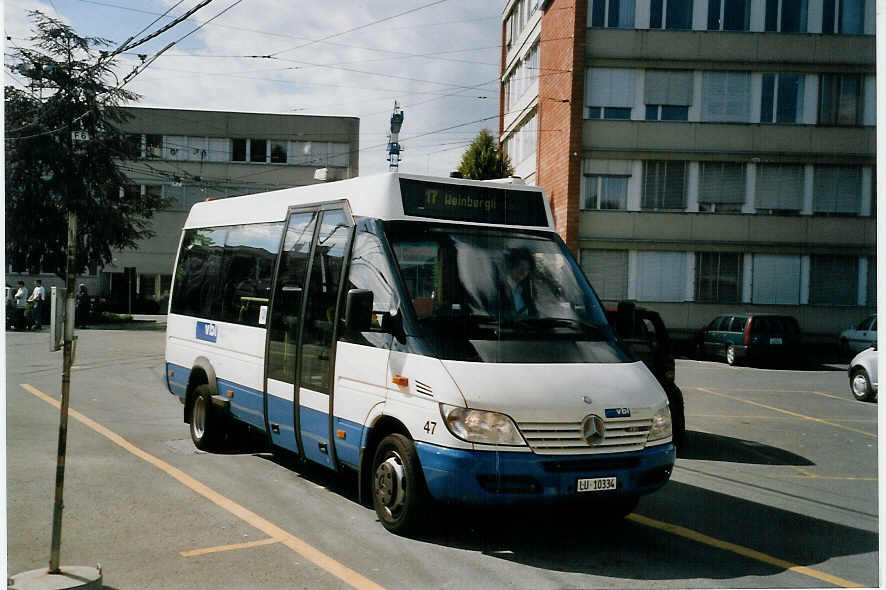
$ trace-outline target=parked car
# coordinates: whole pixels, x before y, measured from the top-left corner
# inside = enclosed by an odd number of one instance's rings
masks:
[[[703,329],[699,337],[699,351],[703,357],[724,358],[729,365],[734,365],[763,359],[772,360],[786,360],[799,357],[801,344],[801,334],[799,325],[796,319],[790,316],[767,314],[725,314],[716,317]]]
[[[843,331],[840,336],[840,343],[841,349],[844,353],[853,355],[873,345],[877,340],[877,313],[866,318],[855,327]]]
[[[873,347],[865,349],[856,355],[850,363],[848,371],[851,392],[857,401],[872,401],[877,398],[878,384],[878,354],[876,344]]]

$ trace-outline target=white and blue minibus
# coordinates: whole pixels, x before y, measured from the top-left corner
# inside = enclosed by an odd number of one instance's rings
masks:
[[[351,470],[358,475],[360,498],[371,501],[383,526],[396,533],[413,532],[423,521],[425,508],[433,501],[492,504],[581,498],[622,516],[632,511],[641,495],[657,490],[668,481],[675,459],[668,397],[643,363],[629,357],[608,322],[597,296],[555,229],[545,193],[537,187],[391,173],[199,203],[192,208],[183,229],[168,312],[166,358],[168,390],[180,399],[194,444],[204,451],[219,448],[233,429],[246,425],[266,435],[269,443],[336,471]]]

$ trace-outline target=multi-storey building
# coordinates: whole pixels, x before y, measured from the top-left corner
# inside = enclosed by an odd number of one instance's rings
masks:
[[[125,111],[132,117],[122,125],[137,147],[139,159],[120,163],[131,183],[123,191],[153,192],[166,198],[167,205],[152,216],[151,225],[154,236],[139,242],[135,249],[114,252],[112,261],[104,268],[90,269],[79,280],[88,286],[90,293],[106,296],[111,308],[123,311],[165,311],[181,229],[192,204],[210,198],[220,198],[315,183],[315,171],[325,168],[328,180],[358,176],[358,152],[359,118],[127,107]],[[43,275],[44,284],[63,286],[63,281],[52,275]],[[22,277],[22,273],[7,273],[7,285],[13,285]]]
[[[793,314],[809,335],[833,336],[876,308],[875,104],[875,1],[869,0],[508,0],[503,13],[501,141],[519,175],[548,190],[558,229],[606,303],[630,298],[659,311],[678,334],[695,330],[721,312],[750,310]]]

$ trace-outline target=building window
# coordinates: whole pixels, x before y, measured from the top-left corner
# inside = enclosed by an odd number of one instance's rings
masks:
[[[846,126],[859,125],[861,121],[862,110],[862,79],[860,75],[850,74],[825,74],[821,76],[819,107],[819,125],[842,125]]]
[[[824,0],[823,7],[822,33],[827,34],[862,34],[864,22],[864,0]]]
[[[703,79],[703,107],[702,120],[708,122],[748,122],[750,118],[750,74],[741,72],[715,72],[704,72]]]
[[[145,158],[159,159],[162,158],[163,150],[163,135],[146,134],[145,139]]]
[[[635,25],[635,4],[636,0],[591,0],[591,26],[604,28],[633,28]]]
[[[267,161],[267,155],[268,144],[267,140],[261,139],[250,139],[250,154],[249,161],[259,163]]]
[[[742,254],[736,253],[700,252],[696,254],[696,301],[710,303],[736,303],[740,301],[742,288]]]
[[[586,95],[586,118],[591,119],[629,119],[634,102],[635,74],[636,70],[620,68],[589,68],[587,72]]]
[[[801,123],[803,119],[804,93],[805,76],[800,74],[763,74],[762,79],[761,108],[761,123]]]
[[[535,158],[538,135],[537,130],[537,112],[535,112],[529,118],[516,129],[504,142],[505,151],[510,158],[512,165],[516,167],[530,158]]]
[[[810,272],[809,300],[810,304],[831,306],[857,306],[858,290],[858,257],[827,255],[813,255],[811,259]]]
[[[644,180],[641,207],[645,210],[678,210],[685,209],[686,203],[686,173],[687,167],[685,161],[645,161],[644,166]]]
[[[708,212],[731,213],[739,213],[745,201],[746,185],[744,164],[723,162],[702,162],[700,166],[699,193],[698,199],[700,210]]]
[[[691,29],[693,8],[692,4],[692,0],[651,0],[650,9],[650,28],[655,29],[666,29],[670,30]]]
[[[750,0],[709,0],[708,5],[708,20],[707,29],[715,31],[749,31]]]
[[[650,69],[645,71],[644,102],[646,106],[646,120],[684,121],[688,120],[688,107],[692,104],[693,84],[693,75],[692,71],[676,70],[662,70]]]
[[[581,208],[585,210],[612,209],[625,210],[627,204],[628,176],[585,175],[582,189],[582,201]]]
[[[272,142],[271,146],[270,161],[273,163],[281,163],[285,164],[287,161],[287,142]]]
[[[766,0],[765,31],[770,32],[797,33],[803,33],[807,32],[807,0]]]
[[[876,257],[867,257],[867,280],[866,301],[866,305],[870,307],[877,307],[877,262]]]
[[[247,146],[247,139],[231,139],[231,161],[238,162],[246,162]]]
[[[762,164],[757,166],[756,193],[755,207],[758,213],[783,214],[797,214],[802,209],[804,186],[804,170],[802,165],[788,165]]]
[[[581,249],[581,264],[583,271],[599,297],[603,300],[617,302],[627,298],[628,270],[628,252],[623,250],[607,250]]]
[[[533,95],[537,95],[537,85],[539,66],[539,45],[537,40],[521,59],[517,60],[516,64],[507,75],[504,84],[505,110],[509,111],[520,102],[521,98],[529,91],[534,89]]]
[[[687,281],[686,254],[682,252],[667,252],[648,251],[638,252],[637,259],[638,268],[637,277],[637,298],[642,301],[684,301],[686,297]]]
[[[852,215],[858,215],[860,206],[861,182],[861,169],[857,167],[825,166],[815,166],[814,171],[813,200],[813,211],[817,214]]]
[[[775,255],[759,255],[754,255],[753,263],[752,288],[752,302],[756,304],[775,304],[798,305],[800,301],[801,256]]]
[[[646,105],[646,121],[653,121],[658,120],[663,121],[688,121],[688,106],[658,105]]]

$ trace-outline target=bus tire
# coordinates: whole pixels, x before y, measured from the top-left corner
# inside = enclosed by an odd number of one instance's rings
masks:
[[[220,447],[220,443],[224,436],[223,418],[213,406],[211,399],[211,393],[208,385],[204,384],[197,387],[194,391],[194,397],[190,409],[189,429],[192,440],[198,449],[204,451],[211,451],[216,450]]]
[[[371,489],[373,504],[380,522],[388,531],[401,535],[413,533],[427,516],[426,507],[430,500],[415,448],[411,440],[400,434],[390,434],[381,440],[374,455],[371,476]]]

